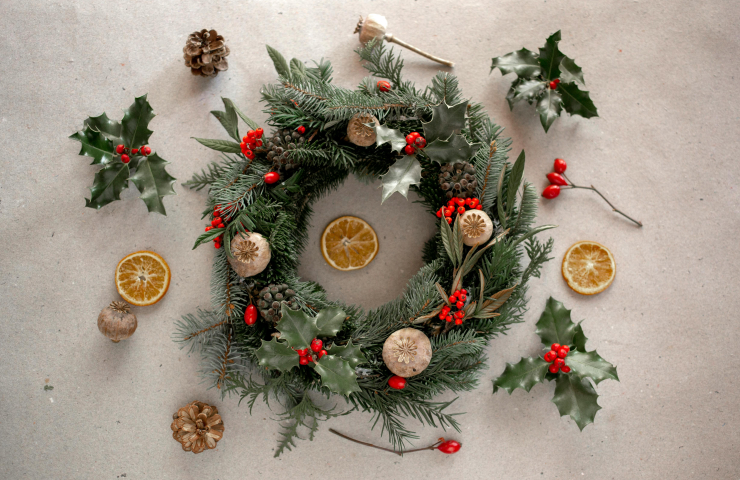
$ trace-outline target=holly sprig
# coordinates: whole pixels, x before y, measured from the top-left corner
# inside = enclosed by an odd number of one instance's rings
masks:
[[[162,200],[164,196],[174,195],[173,183],[177,180],[164,169],[169,163],[152,151],[147,144],[153,132],[148,129],[148,124],[155,116],[146,95],[136,98],[131,106],[125,110],[121,122],[112,120],[104,113],[96,117],[89,117],[84,121],[83,129],[68,137],[81,143],[79,155],[92,157],[91,165],[100,165],[104,166],[95,175],[90,198],[86,200],[86,207],[99,209],[115,200],[120,200],[120,193],[128,187],[129,180],[134,183],[149,211],[167,215]]]
[[[576,325],[571,319],[571,311],[565,308],[562,303],[550,297],[538,322],[536,331],[548,351],[543,356],[522,358],[517,364],[508,363],[502,375],[493,380],[493,394],[500,388],[511,394],[516,388],[521,388],[528,392],[538,383],[555,380],[556,386],[552,401],[557,407],[561,416],[570,415],[581,430],[593,422],[597,411],[601,409],[597,402],[598,396],[594,387],[604,380],[611,379],[619,381],[616,367],[602,358],[595,350],[589,352],[586,348],[586,339],[580,322]]]
[[[536,110],[540,117],[541,123],[546,133],[563,110],[572,115],[579,115],[585,118],[598,117],[597,110],[589,96],[589,92],[580,90],[577,84],[585,85],[582,69],[575,62],[560,51],[557,45],[561,39],[561,32],[557,31],[547,39],[544,47],[540,48],[539,55],[525,48],[492,59],[491,73],[497,67],[503,75],[515,73],[517,77],[506,96],[507,101],[512,111],[515,103],[525,99],[530,104],[536,102]]]

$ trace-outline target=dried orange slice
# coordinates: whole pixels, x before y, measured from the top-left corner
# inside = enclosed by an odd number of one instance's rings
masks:
[[[321,238],[321,245],[322,253],[327,263],[334,268],[343,271],[348,271],[360,269],[366,266],[375,258],[379,247],[377,235],[367,222],[357,217],[351,216],[343,216],[332,221],[325,229]]]
[[[120,296],[129,303],[138,306],[147,306],[156,303],[163,298],[167,291],[170,283],[171,273],[168,265],[160,255],[150,251],[139,251],[126,256],[118,263],[115,276],[116,286]]]
[[[616,273],[616,264],[611,252],[604,246],[598,243],[590,241],[581,241],[571,246],[565,254],[562,265],[562,274],[569,287],[581,295],[592,295],[604,291],[612,282]]]

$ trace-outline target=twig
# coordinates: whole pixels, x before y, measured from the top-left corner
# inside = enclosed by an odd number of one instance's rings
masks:
[[[580,186],[576,185],[563,173],[563,177],[569,182],[569,185],[560,188],[575,188],[582,189],[591,190],[598,194],[613,210],[614,212],[618,213],[628,219],[634,223],[639,227],[643,226],[642,222],[634,219],[618,209],[599,191],[592,185],[589,187]]]
[[[409,453],[427,450],[434,450],[438,445],[442,443],[442,440],[439,440],[432,445],[428,447],[410,450],[399,452],[388,448],[382,447],[358,440],[341,433],[337,431],[330,427],[329,431],[334,434],[353,442],[366,446],[393,453],[402,457],[405,453]]]

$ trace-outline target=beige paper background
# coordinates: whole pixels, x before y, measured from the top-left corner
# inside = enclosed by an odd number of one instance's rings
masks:
[[[14,479],[160,479],[313,478],[456,478],[731,479],[740,477],[738,271],[740,250],[738,105],[740,9],[736,1],[567,1],[563,0],[308,2],[262,1],[5,1],[0,3],[3,67],[0,76],[0,379],[0,478]],[[258,88],[276,78],[264,44],[304,60],[330,58],[336,84],[352,87],[366,74],[352,51],[358,44],[352,33],[358,14],[385,13],[392,34],[453,61],[465,95],[482,103],[514,140],[514,152],[527,149],[526,177],[541,189],[555,156],[567,159],[572,180],[596,185],[621,208],[645,222],[645,229],[633,228],[590,192],[569,192],[541,205],[539,223],[556,223],[554,259],[531,284],[531,309],[523,323],[490,344],[490,364],[477,391],[463,394],[451,409],[461,412],[462,433],[419,428],[420,447],[445,434],[465,444],[454,457],[428,451],[401,458],[345,442],[321,427],[314,442],[302,441],[297,450],[273,460],[278,431],[271,412],[259,401],[253,412],[199,383],[196,358],[170,340],[176,318],[209,303],[211,248],[190,249],[205,223],[199,220],[205,195],[176,186],[178,196],[165,199],[168,216],[148,215],[133,186],[118,201],[97,212],[83,207],[94,172],[68,138],[87,116],[106,112],[115,119],[134,97],[148,92],[156,114],[150,145],[172,164],[168,170],[182,182],[218,155],[196,144],[190,137],[225,137],[209,110],[221,108],[219,96],[232,98],[255,119],[264,121]],[[433,231],[433,219],[417,205],[398,196],[380,206],[380,190],[350,181],[318,205],[300,274],[324,284],[331,296],[372,308],[395,297],[420,265],[420,247]],[[564,301],[584,323],[590,346],[618,366],[621,381],[599,385],[601,412],[583,433],[550,403],[554,385],[539,385],[530,392],[491,395],[490,381],[510,362],[539,351],[534,324],[549,294]],[[523,47],[536,50],[557,29],[563,29],[562,50],[581,65],[601,118],[561,117],[546,136],[532,107],[522,104],[511,113],[503,99],[511,80],[489,72],[490,58]],[[94,322],[100,309],[117,297],[111,275],[120,257],[138,249],[154,249],[172,266],[173,278],[168,296],[156,306],[136,310],[140,327],[132,338],[115,346],[98,333]],[[336,273],[324,263],[316,243],[325,223],[342,214],[360,215],[372,223],[382,240],[379,256],[368,269],[349,274]],[[560,278],[559,263],[568,245],[584,238],[609,245],[618,263],[618,276],[609,290],[590,299],[571,292]],[[227,428],[217,450],[196,456],[182,452],[170,435],[171,412],[194,398],[218,404]],[[232,51],[229,70],[212,80],[190,77],[180,52],[190,31],[213,27],[226,36]],[[357,413],[329,422],[336,429],[383,445],[386,441],[370,428],[370,415]],[[407,52],[405,77],[425,86],[438,67]]]

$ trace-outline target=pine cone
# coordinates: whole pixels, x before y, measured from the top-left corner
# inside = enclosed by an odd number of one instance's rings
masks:
[[[287,284],[278,285],[274,284],[270,284],[259,292],[260,300],[256,303],[262,317],[268,321],[276,323],[282,318],[281,306],[284,302],[291,310],[297,310],[300,308],[295,299],[296,292],[289,288]]]
[[[229,47],[225,45],[224,38],[215,31],[205,29],[190,34],[183,50],[184,53],[185,65],[191,68],[192,75],[211,76],[216,76],[219,71],[224,71],[228,69],[228,63],[225,57],[230,53]]]
[[[438,177],[440,186],[449,200],[454,197],[463,198],[474,198],[477,187],[477,181],[475,177],[475,169],[469,162],[457,162],[453,164],[446,164],[441,167],[441,172]]]
[[[171,427],[174,439],[181,443],[183,450],[192,452],[196,454],[216,447],[217,442],[223,437],[224,425],[217,408],[195,400],[190,404],[181,408],[173,416]]]
[[[280,174],[280,181],[284,180],[294,172],[299,166],[298,161],[291,158],[290,151],[299,147],[306,141],[305,137],[296,131],[292,131],[288,129],[282,129],[275,132],[269,140],[267,144],[268,153],[267,154],[267,159],[273,162],[273,168],[272,170]]]

